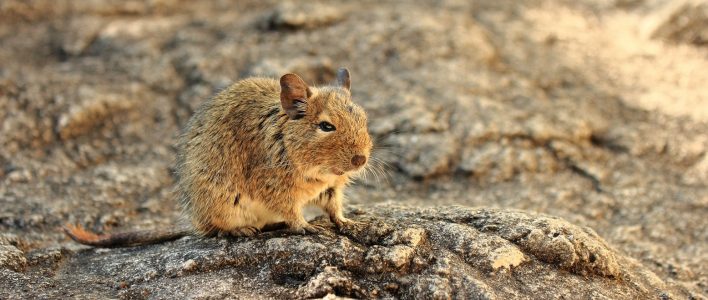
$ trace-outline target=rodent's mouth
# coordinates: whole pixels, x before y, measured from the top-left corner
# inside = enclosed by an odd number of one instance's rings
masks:
[[[361,170],[363,168],[361,167],[349,169],[343,169],[336,167],[334,167],[330,169],[331,173],[335,175],[340,176],[350,173],[353,173]]]

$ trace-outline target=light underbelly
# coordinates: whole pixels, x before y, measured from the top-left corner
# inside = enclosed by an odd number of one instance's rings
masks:
[[[253,200],[248,197],[241,196],[237,202],[238,203],[224,205],[221,210],[222,214],[218,219],[215,225],[223,230],[230,230],[243,227],[254,227],[261,228],[267,224],[283,221],[282,218],[276,213],[268,209],[262,202]]]

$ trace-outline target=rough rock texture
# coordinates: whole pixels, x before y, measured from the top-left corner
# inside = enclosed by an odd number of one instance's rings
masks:
[[[19,272],[24,271],[27,265],[27,260],[23,251],[24,245],[23,241],[15,235],[9,234],[2,234],[0,237],[0,268]]]
[[[0,210],[2,295],[56,295],[64,293],[136,296],[209,288],[194,296],[218,297],[223,291],[249,293],[265,274],[287,274],[263,289],[266,295],[348,294],[371,293],[370,286],[381,286],[381,294],[442,296],[463,291],[452,278],[467,278],[476,292],[505,298],[513,290],[525,295],[578,287],[614,298],[672,295],[677,298],[704,297],[708,294],[708,134],[708,62],[705,44],[705,3],[700,1],[636,0],[428,1],[326,2],[234,1],[0,0]],[[368,173],[347,191],[349,202],[361,205],[366,217],[379,216],[384,224],[404,224],[390,232],[362,232],[358,237],[395,235],[396,243],[361,242],[355,237],[272,237],[269,251],[291,254],[266,259],[271,267],[246,266],[247,274],[226,264],[200,269],[209,259],[229,256],[208,252],[224,243],[225,249],[267,244],[267,237],[237,242],[187,239],[161,246],[122,250],[80,252],[58,229],[68,221],[100,232],[173,226],[179,216],[171,192],[175,137],[195,108],[206,98],[239,79],[253,75],[275,76],[293,70],[315,85],[331,82],[338,66],[348,66],[352,72],[353,96],[366,108],[377,147]],[[499,218],[518,218],[523,225],[497,228],[529,228],[529,233],[498,232],[477,227],[474,220],[449,220],[414,217],[411,211],[368,207],[382,201],[421,207],[453,205],[496,208]],[[289,277],[287,259],[307,244],[317,249],[345,240],[359,245],[366,270],[344,268],[345,263],[327,259],[304,277]],[[442,274],[419,277],[408,259],[423,251],[408,244],[420,236],[426,246],[438,245],[436,262],[466,266],[459,277]],[[57,273],[86,278],[94,290],[62,285]],[[121,270],[121,258],[145,257],[145,264]],[[562,217],[570,223],[507,211],[517,209]],[[172,263],[156,264],[172,253],[200,253]],[[409,272],[384,283],[370,274],[392,274],[401,267]],[[593,232],[575,232],[588,226],[606,241],[578,246],[581,239],[598,240]],[[81,259],[104,264],[107,274],[88,268]],[[570,279],[557,285],[538,279],[539,275]],[[198,277],[163,275],[168,266],[173,274],[194,272]],[[329,258],[342,257],[326,251],[316,252]]]
[[[190,237],[164,244],[126,249],[101,250],[93,249],[42,249],[29,253],[30,270],[23,273],[12,270],[0,270],[3,282],[10,282],[16,290],[1,290],[0,297],[11,298],[119,297],[124,298],[187,298],[207,296],[239,299],[245,297],[316,298],[330,295],[363,298],[386,297],[437,299],[461,298],[469,299],[550,298],[654,298],[673,295],[666,284],[635,261],[617,253],[591,229],[579,227],[557,218],[515,211],[488,209],[472,209],[458,206],[424,209],[377,205],[367,210],[357,210],[355,219],[362,224],[344,229],[341,234],[330,233],[314,236],[301,236],[272,232],[251,239],[201,239]],[[45,286],[53,289],[33,289],[32,286]]]
[[[268,14],[264,21],[263,28],[268,29],[311,29],[340,21],[344,15],[343,11],[332,6],[302,2],[297,4],[290,2],[284,2],[275,9],[272,13]]]
[[[652,37],[677,42],[681,42],[704,46],[708,45],[708,4],[704,1],[676,1],[664,8],[664,13],[657,17],[652,33]]]

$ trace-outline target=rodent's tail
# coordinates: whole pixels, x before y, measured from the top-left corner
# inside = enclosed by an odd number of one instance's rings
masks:
[[[108,234],[98,235],[88,231],[79,226],[68,224],[63,227],[64,231],[70,238],[79,243],[92,246],[108,248],[125,247],[160,243],[166,241],[174,240],[190,234],[190,229],[184,228],[178,228],[170,230],[149,230]]]

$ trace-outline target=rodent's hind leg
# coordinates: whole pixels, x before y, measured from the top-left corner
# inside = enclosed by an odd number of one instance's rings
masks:
[[[219,232],[221,236],[243,237],[251,237],[256,235],[260,233],[262,231],[258,228],[253,226],[245,226],[243,227],[239,227],[226,231]]]
[[[285,222],[277,222],[275,223],[269,223],[265,225],[264,226],[261,230],[262,232],[266,232],[282,230],[289,228],[288,224]]]

